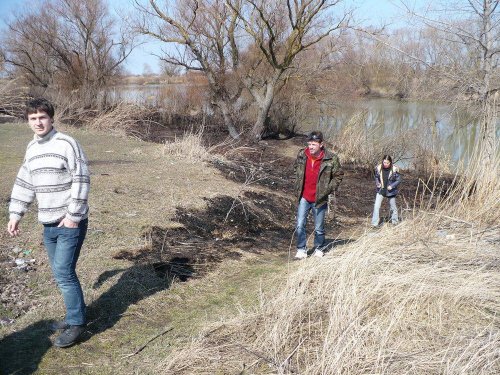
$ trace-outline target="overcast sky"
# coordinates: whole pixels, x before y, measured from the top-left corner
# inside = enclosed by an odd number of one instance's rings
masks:
[[[377,26],[386,23],[398,24],[398,22],[401,18],[401,14],[398,8],[399,0],[347,0],[343,3],[347,5],[354,5],[357,9],[357,18],[364,21],[364,25],[372,25]],[[152,52],[160,54],[160,44],[151,42],[138,47],[134,50],[125,62],[125,69],[132,74],[142,74],[146,65],[154,72],[159,72],[159,62],[157,58],[151,55]],[[20,10],[27,1],[27,0],[0,0],[0,26],[3,30],[5,19],[14,12]],[[104,0],[108,1],[111,10],[119,13],[131,8],[132,0]],[[406,0],[418,7],[425,3],[426,0]],[[36,3],[41,3],[41,0],[28,0],[29,7],[34,7]]]

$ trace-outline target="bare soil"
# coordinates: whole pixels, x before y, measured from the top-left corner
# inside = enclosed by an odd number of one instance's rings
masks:
[[[223,195],[207,200],[207,208],[203,210],[188,210],[178,207],[174,219],[182,226],[174,228],[151,227],[143,234],[151,239],[151,245],[134,251],[121,251],[113,256],[118,259],[126,259],[139,263],[153,264],[157,273],[167,277],[177,277],[184,281],[191,277],[199,277],[227,258],[238,259],[243,252],[273,252],[289,256],[288,252],[295,247],[292,239],[295,223],[296,200],[293,191],[294,178],[293,169],[294,156],[304,145],[304,138],[299,136],[286,140],[267,140],[257,144],[241,144],[215,149],[226,158],[213,158],[212,165],[228,179],[241,184],[247,188],[236,198]],[[344,179],[336,197],[332,211],[326,218],[327,242],[331,244],[328,251],[337,246],[352,240],[369,223],[375,193],[372,170],[346,165]],[[413,201],[418,185],[418,177],[404,172],[404,181],[400,190],[399,204]],[[161,142],[164,136],[158,133],[154,141]],[[313,231],[313,222],[309,220],[308,233]],[[215,139],[207,139],[208,143],[214,144]]]
[[[293,164],[295,155],[305,144],[305,138],[299,136],[285,140],[266,140],[257,144],[242,142],[215,148],[216,152],[225,158],[214,156],[212,166],[221,172],[224,177],[240,184],[244,187],[237,198],[222,194],[214,198],[206,198],[207,204],[204,210],[176,207],[174,220],[180,224],[178,228],[147,227],[142,235],[150,239],[149,245],[134,250],[119,250],[112,258],[130,260],[136,264],[152,266],[157,275],[168,279],[175,278],[185,281],[192,277],[201,277],[225,258],[238,258],[245,252],[273,252],[287,257],[294,246],[294,235],[296,200],[293,194]],[[326,219],[327,237],[331,251],[336,246],[356,238],[360,231],[367,227],[375,195],[372,170],[344,164],[344,179],[335,198],[333,207]],[[36,298],[30,294],[29,281],[36,277],[37,264],[20,271],[12,262],[11,249],[0,246],[0,285],[2,309],[0,316],[16,318],[37,304]],[[419,177],[404,171],[398,204],[405,210],[410,210],[418,185]],[[147,134],[146,140],[160,143],[182,135],[187,128],[184,124],[173,130],[159,129]],[[206,140],[207,144],[213,145],[221,141],[221,133],[215,130]],[[310,219],[307,230],[311,234],[313,224]],[[225,184],[221,180],[221,192]]]

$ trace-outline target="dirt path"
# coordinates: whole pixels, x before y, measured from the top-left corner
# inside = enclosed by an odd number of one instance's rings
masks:
[[[150,143],[103,137],[82,133],[78,138],[83,140],[92,155],[94,198],[92,226],[86,241],[87,252],[79,265],[89,299],[89,333],[82,344],[71,349],[72,367],[83,361],[102,363],[104,352],[111,368],[121,362],[120,355],[146,340],[147,336],[163,328],[164,318],[174,321],[185,335],[178,340],[191,340],[191,332],[185,328],[200,324],[208,308],[216,315],[233,305],[237,294],[239,302],[248,290],[259,291],[259,276],[285,272],[289,250],[292,257],[295,250],[294,233],[296,204],[293,194],[293,162],[299,149],[305,146],[304,138],[295,138],[284,141],[272,140],[255,145],[232,144],[217,148],[210,163],[218,172],[200,163],[190,172],[176,161],[159,155],[161,147]],[[60,364],[68,353],[52,350],[46,327],[61,310],[61,302],[44,259],[44,251],[34,213],[32,209],[25,223],[23,240],[38,258],[32,268],[25,271],[18,270],[9,262],[15,242],[0,230],[0,288],[3,308],[0,318],[10,316],[17,321],[4,327],[5,358],[11,358],[14,351],[26,352],[8,365],[8,369],[40,368],[42,372]],[[326,219],[327,240],[331,243],[329,251],[341,251],[340,246],[357,238],[368,227],[374,196],[371,170],[357,169],[345,165],[345,176],[338,193],[335,206]],[[399,206],[405,210],[405,202],[413,200],[417,179],[405,174]],[[9,180],[13,181],[23,149],[19,145],[19,153],[11,157],[15,164],[11,167]],[[7,206],[10,184],[5,182],[0,199]],[[181,296],[195,289],[186,306]],[[182,287],[170,289],[177,280],[188,281]],[[256,297],[250,293],[247,297],[248,304],[255,303]],[[233,279],[228,281],[227,267],[231,269]],[[141,182],[128,176],[142,176],[145,181]],[[307,233],[313,233],[311,219]],[[58,306],[51,305],[49,299],[58,302]],[[195,200],[205,204],[188,204]],[[128,373],[114,370],[106,373]],[[121,206],[128,207],[120,214]],[[250,279],[255,283],[249,288]]]
[[[293,235],[295,223],[296,204],[293,194],[293,164],[296,154],[304,144],[302,137],[284,141],[274,140],[251,146],[245,145],[217,150],[224,158],[215,157],[211,164],[227,178],[241,184],[241,191],[237,198],[223,195],[207,200],[207,208],[203,210],[193,210],[177,209],[175,219],[182,226],[174,229],[155,227],[150,228],[151,247],[132,252],[127,251],[114,255],[119,259],[126,259],[136,262],[153,262],[158,272],[171,272],[181,277],[200,276],[226,258],[239,258],[243,252],[282,252],[286,249],[295,250]],[[327,241],[331,244],[327,251],[357,238],[368,228],[375,193],[372,170],[351,167],[347,164],[343,181],[326,220]],[[407,202],[412,201],[418,181],[416,177],[405,175],[399,200],[400,209],[409,210]],[[309,235],[313,230],[313,223],[310,219],[307,228]],[[382,217],[388,213],[383,205]]]
[[[241,185],[239,196],[224,195],[223,190],[216,198],[206,198],[206,209],[195,209],[177,208],[173,220],[180,224],[178,228],[169,228],[154,226],[145,229],[144,236],[150,238],[149,246],[118,251],[111,256],[115,259],[129,260],[138,265],[153,265],[155,272],[162,276],[175,276],[184,280],[190,277],[200,277],[224,259],[231,258],[237,259],[245,252],[257,253],[266,252],[278,253],[288,249],[295,250],[294,235],[296,205],[293,195],[293,164],[296,153],[305,145],[304,138],[297,137],[287,140],[268,140],[257,145],[233,144],[217,148],[211,165],[221,172],[224,177]],[[371,170],[356,169],[344,164],[345,176],[326,220],[327,241],[332,244],[330,249],[357,238],[367,227],[373,204],[374,192]],[[0,278],[1,300],[4,311],[15,317],[24,313],[37,303],[28,286],[32,277],[36,277],[36,264],[26,269],[22,277],[5,256],[12,250],[5,247],[0,253],[3,270]],[[399,201],[400,209],[407,209],[413,198],[417,183],[416,177],[404,175]],[[313,222],[309,220],[307,231],[312,234]],[[7,235],[3,231],[0,237]]]

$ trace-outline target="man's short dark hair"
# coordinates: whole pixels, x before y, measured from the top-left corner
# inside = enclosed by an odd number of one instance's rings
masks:
[[[25,113],[26,118],[31,114],[39,112],[45,112],[51,118],[55,117],[54,116],[55,111],[53,106],[51,102],[44,98],[37,98],[29,100],[26,104]]]
[[[307,141],[311,141],[322,142],[323,140],[323,135],[321,131],[313,131],[310,133],[309,134],[307,138]]]

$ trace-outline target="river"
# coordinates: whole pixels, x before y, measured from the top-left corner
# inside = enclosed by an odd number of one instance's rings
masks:
[[[328,134],[336,134],[357,113],[362,113],[366,132],[377,137],[392,136],[405,133],[409,128],[418,132],[421,128],[423,137],[429,135],[424,129],[433,127],[433,146],[439,149],[441,154],[446,154],[454,165],[459,161],[467,162],[471,151],[478,139],[479,127],[477,119],[463,110],[458,110],[451,105],[432,102],[403,101],[388,99],[359,99],[347,101],[338,101],[321,114],[311,115],[300,127],[300,131],[305,132],[315,129],[321,130]],[[165,91],[162,85],[149,85],[145,86],[134,86],[120,87],[112,94],[115,99],[119,97],[123,100],[132,101],[153,105],[158,105],[159,98],[165,99]],[[500,136],[500,120],[497,119],[497,137]],[[185,91],[185,87],[183,88],[178,85],[171,85],[176,90]]]

